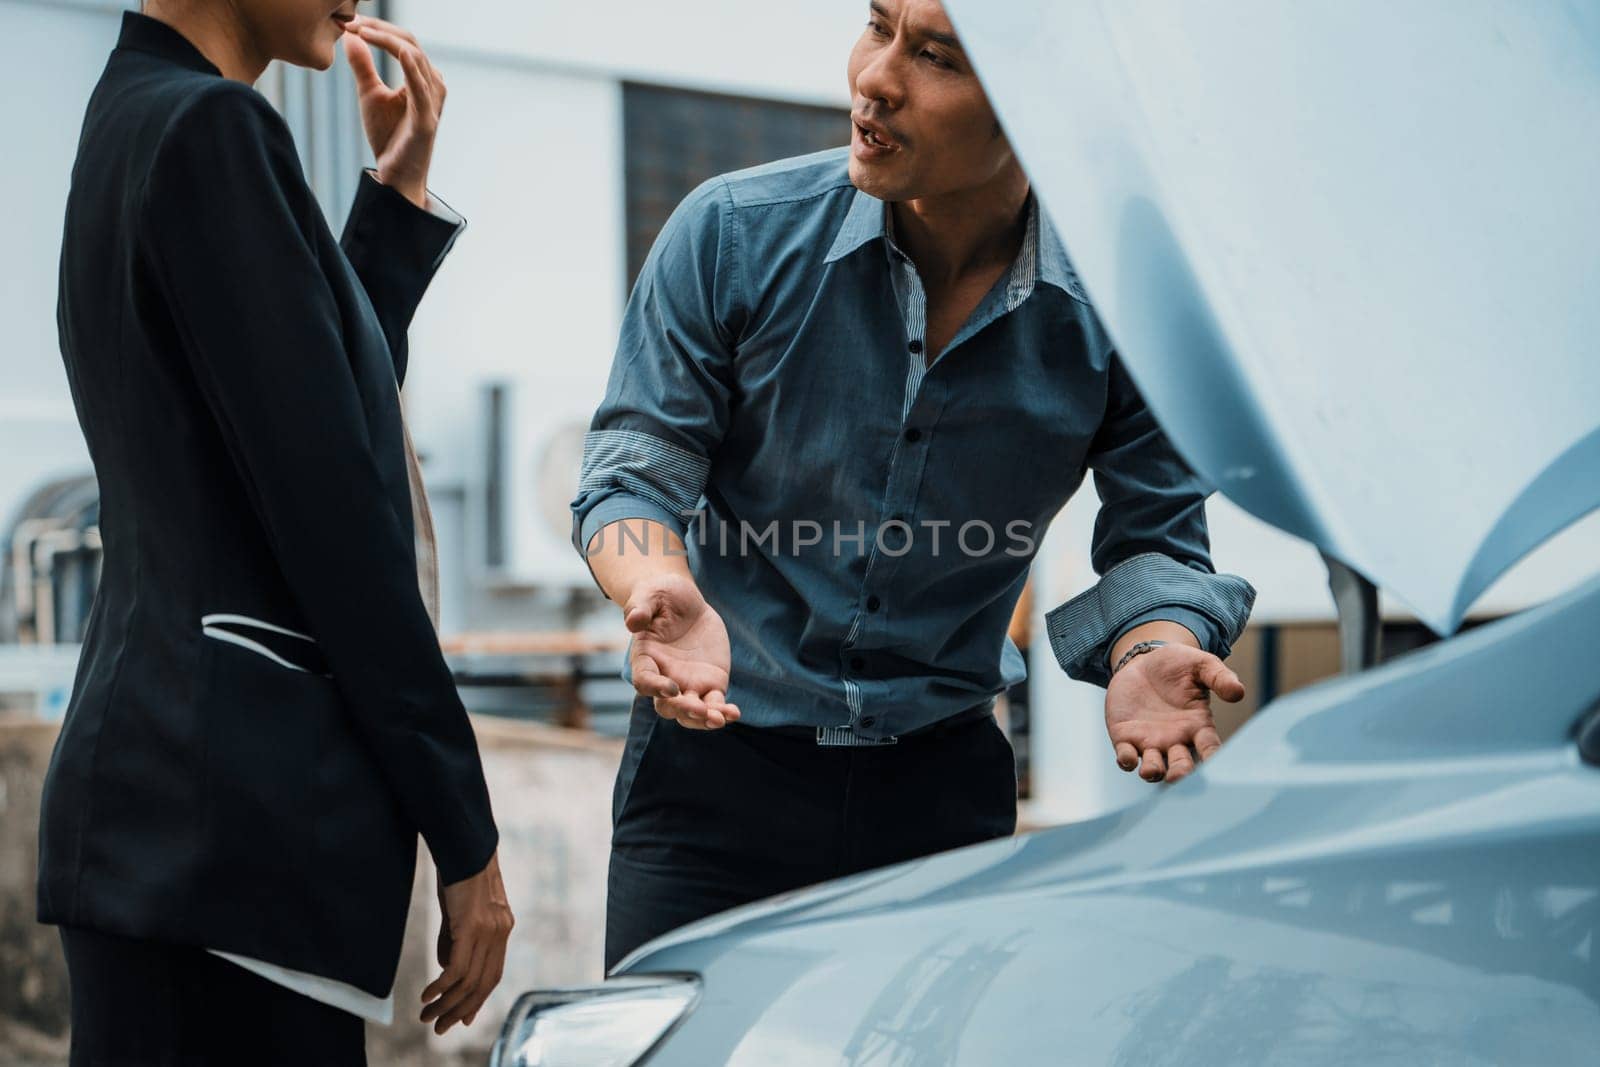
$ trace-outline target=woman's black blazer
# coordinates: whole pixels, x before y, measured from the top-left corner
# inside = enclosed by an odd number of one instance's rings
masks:
[[[100,485],[104,565],[75,687],[43,790],[38,901],[41,921],[229,951],[387,994],[398,963],[420,831],[447,884],[481,870],[498,843],[475,740],[419,592],[398,382],[405,372],[406,330],[421,296],[459,229],[364,176],[342,239],[336,243],[304,178],[288,128],[255,90],[225,78],[174,29],[131,13],[90,102],[72,175],[60,268],[58,326],[72,393]]]

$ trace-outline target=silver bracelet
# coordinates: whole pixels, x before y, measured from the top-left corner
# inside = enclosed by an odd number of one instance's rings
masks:
[[[1168,646],[1169,642],[1162,640],[1151,640],[1138,642],[1128,650],[1119,660],[1111,672],[1112,677],[1133,659],[1140,655],[1151,652],[1159,648]]]

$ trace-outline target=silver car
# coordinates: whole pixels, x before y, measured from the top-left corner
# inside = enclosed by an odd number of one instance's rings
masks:
[[[947,0],[968,50],[1130,369],[1185,456],[1235,502],[1337,559],[1353,662],[1366,659],[1376,585],[1448,636],[1495,577],[1600,500],[1600,6],[1514,0],[1195,4],[1149,0]],[[1600,1062],[1600,582],[1575,580],[1565,596],[1392,662],[1299,693],[1266,707],[1196,774],[1117,814],[852,877],[712,917],[642,947],[597,988],[526,994],[508,1019],[494,1061],[505,1067],[668,1065],[1379,1064],[1572,1064]]]

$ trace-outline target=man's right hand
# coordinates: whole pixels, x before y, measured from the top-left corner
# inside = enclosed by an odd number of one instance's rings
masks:
[[[664,574],[636,582],[624,607],[624,622],[634,639],[630,663],[635,692],[652,699],[657,714],[692,729],[717,729],[740,718],[738,708],[726,700],[730,668],[730,644],[725,624],[686,574]]]
[[[438,889],[442,915],[437,950],[443,973],[422,991],[421,1022],[433,1024],[435,1033],[441,1035],[457,1022],[469,1025],[502,977],[507,944],[514,922],[501,876],[497,851],[480,873]]]

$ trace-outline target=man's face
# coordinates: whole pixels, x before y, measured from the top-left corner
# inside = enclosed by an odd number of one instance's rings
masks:
[[[854,124],[849,172],[854,186],[880,199],[898,201],[935,197],[980,187],[995,178],[1014,158],[986,96],[939,0],[873,0],[864,32],[851,54],[848,71]]]

